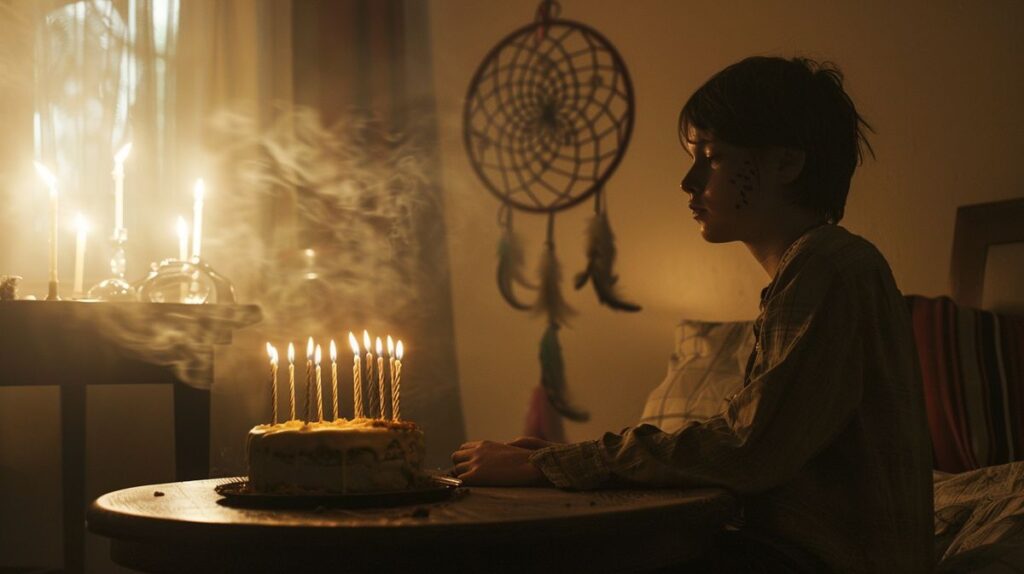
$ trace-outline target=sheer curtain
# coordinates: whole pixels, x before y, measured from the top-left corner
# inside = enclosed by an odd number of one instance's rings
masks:
[[[269,419],[264,343],[300,343],[312,335],[325,345],[333,337],[344,350],[349,330],[402,338],[407,349],[402,388],[402,414],[426,428],[429,464],[441,466],[464,435],[454,355],[451,294],[436,153],[436,135],[426,0],[0,0],[0,116],[6,129],[0,135],[0,274],[23,275],[20,296],[46,294],[48,199],[32,166],[33,159],[51,167],[59,178],[61,198],[60,269],[63,296],[69,297],[74,256],[73,215],[81,211],[92,223],[86,258],[85,288],[108,275],[114,213],[113,156],[125,142],[133,146],[125,165],[125,222],[128,232],[127,279],[143,278],[151,262],[176,256],[175,218],[191,219],[192,185],[199,176],[207,182],[204,258],[233,281],[239,302],[260,304],[264,322],[236,334],[233,344],[219,349],[213,392],[212,472],[226,474],[243,470],[242,437],[250,425]],[[93,483],[109,489],[133,480],[131,469],[112,469]],[[351,415],[351,386],[343,396],[342,414]]]
[[[185,2],[178,0],[80,0],[5,4],[18,12],[33,49],[21,97],[31,96],[30,121],[5,136],[8,141],[31,142],[31,157],[53,168],[60,182],[62,222],[66,230],[73,213],[82,212],[94,223],[86,260],[86,286],[107,276],[114,208],[112,174],[114,152],[129,141],[133,146],[125,167],[128,280],[140,280],[152,262],[176,256],[175,219],[190,219],[193,181],[203,177],[207,187],[203,258],[233,281],[240,300],[260,304],[266,320],[254,332],[281,345],[308,337],[344,339],[349,330],[404,338],[410,354],[405,376],[425,381],[406,380],[403,413],[419,417],[447,449],[462,435],[454,354],[447,256],[435,154],[436,134],[426,4],[424,0],[228,0]],[[39,293],[45,277],[46,202],[37,179],[24,165],[17,165],[4,188],[21,227],[6,234],[5,272],[25,276],[24,292]],[[232,369],[219,371],[218,378],[262,378],[262,363],[253,356],[263,343],[239,340],[252,347],[227,360]],[[69,295],[74,235],[68,230],[60,232],[62,291]],[[24,152],[6,160],[29,164]],[[255,402],[246,416],[253,419],[261,409]],[[24,115],[25,104],[6,114]]]

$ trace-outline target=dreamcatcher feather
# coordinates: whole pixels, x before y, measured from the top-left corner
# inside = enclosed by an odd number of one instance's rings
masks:
[[[513,288],[516,284],[531,289],[537,289],[536,285],[532,284],[526,279],[524,269],[524,252],[521,237],[513,231],[511,220],[511,213],[506,216],[502,235],[499,241],[498,256],[497,281],[500,293],[507,303],[515,309],[526,311],[532,309],[531,305],[520,301],[516,296]]]
[[[615,288],[619,277],[613,270],[616,253],[615,238],[608,219],[607,212],[601,200],[601,192],[598,192],[596,203],[597,207],[595,214],[589,223],[587,235],[588,239],[587,255],[588,261],[586,269],[575,276],[575,289],[580,289],[590,281],[601,303],[613,309],[628,312],[636,312],[641,310],[640,306],[623,300]]]
[[[581,23],[557,18],[561,8],[555,0],[542,0],[534,22],[508,35],[490,51],[472,79],[464,108],[464,141],[472,167],[488,189],[503,202],[501,214],[503,229],[498,248],[497,282],[500,294],[514,309],[542,314],[548,323],[540,342],[541,384],[552,408],[573,421],[586,421],[589,413],[569,402],[564,362],[558,332],[574,312],[561,293],[561,268],[557,258],[553,236],[554,214],[578,204],[596,193],[595,216],[588,228],[587,268],[575,278],[578,289],[590,281],[600,302],[614,310],[637,311],[641,308],[618,295],[613,265],[616,255],[615,241],[601,196],[601,189],[624,155],[632,131],[634,112],[632,84],[619,53],[599,32]],[[547,238],[540,258],[537,285],[530,285],[523,272],[523,246],[512,227],[511,208],[549,215]],[[530,304],[516,296],[516,286],[535,290],[536,299]]]

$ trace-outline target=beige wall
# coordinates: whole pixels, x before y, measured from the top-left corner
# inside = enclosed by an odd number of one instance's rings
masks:
[[[630,424],[639,416],[646,393],[661,380],[671,346],[673,325],[679,318],[738,319],[754,317],[758,292],[769,280],[741,245],[705,245],[689,217],[677,183],[689,161],[676,142],[675,120],[685,98],[715,71],[743,57],[757,54],[800,55],[836,61],[847,75],[848,91],[877,132],[872,141],[878,156],[855,175],[844,226],[874,242],[886,254],[904,293],[948,294],[948,270],[956,206],[1024,195],[1018,172],[1020,150],[1024,149],[1024,54],[1021,37],[1024,4],[1015,1],[966,3],[957,1],[781,2],[748,1],[704,3],[663,0],[562,0],[563,15],[600,29],[620,50],[632,74],[637,96],[636,127],[629,152],[608,186],[611,217],[618,239],[620,281],[628,295],[646,307],[639,315],[621,315],[596,305],[590,291],[568,295],[580,313],[562,337],[571,388],[594,415],[590,423],[567,425],[570,439],[583,439]],[[538,382],[537,348],[544,321],[511,310],[501,302],[494,284],[497,203],[472,176],[461,144],[461,104],[472,74],[488,49],[509,32],[531,20],[537,1],[433,0],[431,13],[449,220],[459,366],[468,437],[504,439],[520,433],[529,390]],[[582,231],[589,208],[581,207],[560,217],[557,240],[567,278],[581,267],[583,259]],[[538,221],[527,235],[534,257],[543,238]]]

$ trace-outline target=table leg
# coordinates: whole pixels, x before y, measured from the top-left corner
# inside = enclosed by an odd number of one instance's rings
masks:
[[[175,466],[177,481],[209,478],[210,470],[210,394],[208,390],[194,388],[176,380],[173,386],[174,402]]]
[[[73,573],[80,573],[84,571],[85,545],[85,475],[86,385],[79,383],[68,383],[60,386],[61,416],[61,456],[62,472],[63,538],[64,572]]]

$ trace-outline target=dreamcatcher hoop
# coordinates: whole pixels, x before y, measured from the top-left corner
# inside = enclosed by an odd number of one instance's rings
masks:
[[[599,31],[579,22],[545,16],[543,3],[536,21],[512,32],[489,51],[470,83],[463,112],[464,144],[475,172],[490,192],[509,207],[536,213],[552,213],[575,206],[600,190],[621,162],[630,141],[635,119],[634,93],[629,73],[618,51]]]

